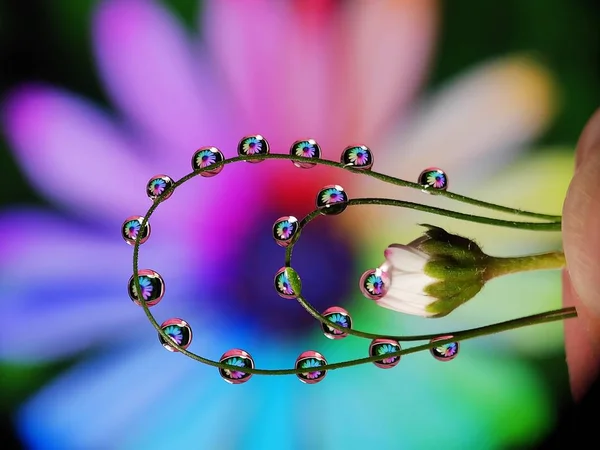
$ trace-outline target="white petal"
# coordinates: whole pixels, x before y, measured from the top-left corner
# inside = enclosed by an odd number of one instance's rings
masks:
[[[544,67],[531,60],[521,57],[509,57],[482,64],[451,82],[434,96],[420,111],[409,130],[393,143],[397,152],[383,152],[379,160],[387,173],[401,175],[406,173],[408,161],[413,171],[433,165],[438,165],[453,174],[460,168],[470,169],[476,163],[478,176],[486,176],[482,169],[494,168],[499,161],[506,161],[527,142],[536,137],[547,125],[554,112],[555,90],[549,73]],[[469,176],[462,180],[456,177],[450,182],[456,187],[457,178],[464,185],[473,185],[478,177]]]
[[[427,312],[424,308],[425,307],[417,306],[411,303],[401,302],[396,302],[389,298],[385,298],[378,301],[377,304],[379,306],[399,312],[407,314],[425,317],[428,317],[434,314],[432,314]]]
[[[422,273],[409,273],[393,270],[390,275],[391,280],[390,291],[408,293],[412,293],[427,296],[424,292],[425,287],[438,281]]]
[[[426,254],[406,245],[398,244],[392,244],[384,252],[386,259],[395,269],[405,272],[416,273],[423,272],[425,264],[429,260]]]
[[[413,293],[409,293],[398,291],[390,290],[381,300],[391,305],[396,304],[404,304],[409,305],[423,309],[434,300],[430,297]]]
[[[415,116],[411,123],[403,123],[396,136],[390,136],[388,145],[377,152],[376,171],[413,181],[424,168],[433,166],[442,167],[449,175],[449,190],[471,195],[469,190],[488,182],[489,174],[511,158],[546,127],[553,115],[555,99],[555,91],[550,74],[543,66],[521,57],[511,57],[485,63],[462,75],[434,94]],[[399,190],[390,185],[368,177],[360,177],[355,188],[365,197],[393,197],[447,208],[452,205],[440,198],[431,198],[413,189]],[[372,233],[368,244],[378,243],[393,236],[397,239],[399,226],[430,217],[421,212],[417,213],[401,208],[379,208],[381,223],[378,227],[378,233]],[[344,218],[355,227],[373,219],[371,215],[365,217],[355,208],[346,213]]]

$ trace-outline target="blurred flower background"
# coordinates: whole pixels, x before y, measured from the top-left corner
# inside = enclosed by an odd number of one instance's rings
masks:
[[[131,274],[131,250],[118,235],[125,217],[146,212],[145,182],[160,172],[177,179],[191,171],[190,157],[199,146],[214,145],[231,157],[241,136],[260,132],[271,142],[273,152],[286,152],[295,139],[314,138],[322,145],[324,158],[337,159],[345,146],[356,142],[373,148],[376,170],[413,181],[424,167],[439,166],[448,171],[451,190],[501,204],[559,214],[572,169],[572,155],[579,131],[596,106],[599,94],[595,2],[510,1],[483,5],[475,0],[436,1],[316,1],[56,0],[0,4],[2,116],[0,172],[8,187],[0,192],[0,367],[2,422],[18,446],[39,449],[153,449],[175,444],[196,448],[383,448],[473,448],[523,448],[531,445],[553,426],[558,410],[569,398],[560,324],[549,324],[465,342],[455,360],[442,364],[427,354],[407,355],[394,370],[381,370],[372,365],[335,371],[317,385],[302,385],[296,377],[253,377],[248,383],[232,387],[219,378],[218,371],[164,350],[143,314],[127,297],[126,284]],[[273,275],[283,264],[283,251],[272,240],[270,227],[280,215],[301,216],[314,208],[315,193],[326,184],[341,184],[351,198],[375,195],[408,199],[472,212],[476,210],[326,168],[300,169],[283,160],[228,166],[216,178],[191,180],[155,212],[151,239],[141,247],[140,267],[156,269],[166,281],[166,298],[152,310],[159,321],[182,316],[195,332],[190,350],[216,360],[229,348],[244,348],[262,368],[290,367],[303,350],[317,350],[331,362],[366,356],[369,343],[353,337],[330,342],[296,302],[279,298],[272,288]],[[398,210],[364,207],[312,222],[293,255],[307,298],[321,310],[334,305],[348,308],[356,328],[398,334],[439,332],[481,325],[555,308],[560,304],[560,274],[551,272],[509,276],[492,282],[473,300],[444,319],[420,319],[378,308],[359,293],[356,281],[364,270],[377,266],[388,243],[412,241],[421,231],[416,223],[429,222],[476,239],[489,254],[510,256],[560,247],[559,235],[497,229]]]

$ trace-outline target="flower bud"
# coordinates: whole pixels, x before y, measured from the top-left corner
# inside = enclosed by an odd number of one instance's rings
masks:
[[[428,229],[423,236],[406,245],[392,244],[384,252],[386,260],[379,268],[388,274],[390,285],[385,295],[376,301],[380,306],[406,313],[426,317],[443,317],[476,295],[487,281],[484,276],[489,258],[476,243],[466,238],[448,233],[441,228],[430,225],[423,225]]]

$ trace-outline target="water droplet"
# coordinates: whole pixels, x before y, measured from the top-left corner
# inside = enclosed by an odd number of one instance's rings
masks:
[[[313,371],[298,373],[297,376],[303,383],[310,384],[314,384],[319,382],[326,376],[327,370],[317,370],[322,366],[327,364],[327,362],[323,355],[315,351],[305,351],[297,358],[295,366],[296,369],[308,369]]]
[[[322,214],[327,215],[334,215],[339,214],[345,210],[347,206],[348,199],[347,195],[342,187],[338,185],[328,185],[320,190],[317,196],[316,205]]]
[[[149,198],[154,201],[155,200],[162,195],[165,191],[173,186],[174,182],[169,176],[165,175],[156,175],[149,180],[146,187],[146,192]],[[173,191],[170,191],[169,193],[163,196],[163,200],[167,199],[172,195]]]
[[[282,298],[289,299],[295,299],[300,293],[295,290],[293,286],[293,279],[291,278],[296,278],[300,283],[300,279],[297,274],[292,268],[288,267],[283,267],[278,270],[274,278],[274,285],[277,292]]]
[[[147,269],[137,271],[142,296],[145,302],[148,307],[153,306],[160,302],[164,295],[165,291],[165,285],[161,276],[153,270]],[[139,301],[134,281],[134,276],[132,275],[128,283],[128,292],[132,301],[141,306],[141,302]]]
[[[340,307],[335,306],[329,308],[321,314],[330,321],[346,328],[352,328],[352,320],[348,311]],[[321,321],[321,326],[325,336],[330,339],[340,339],[347,336],[349,334],[329,326]]]
[[[317,142],[311,138],[307,140],[299,140],[293,143],[290,149],[290,155],[294,156],[298,156],[310,158],[317,159],[321,158],[321,149]],[[293,163],[296,167],[303,168],[307,169],[316,166],[316,163],[303,161],[293,161]]]
[[[197,171],[224,161],[224,157],[222,153],[217,147],[205,146],[197,150],[192,157],[192,170]],[[220,165],[212,169],[206,170],[200,173],[201,176],[206,177],[211,177],[220,173],[223,169],[225,165]]]
[[[447,176],[444,171],[438,168],[432,167],[424,170],[419,176],[418,180],[418,184],[422,185],[426,189],[422,192],[426,192],[429,190],[433,190],[442,191],[447,189],[448,185],[448,181]]]
[[[374,363],[378,368],[389,369],[395,367],[399,363],[401,356],[384,357],[388,354],[397,352],[401,350],[400,342],[390,339],[379,338],[372,341],[369,348],[369,354],[371,357],[376,356],[382,356],[382,359],[374,361]]]
[[[142,244],[146,242],[149,239],[151,231],[150,223],[148,221],[142,230],[141,225],[143,221],[143,216],[131,216],[125,220],[122,226],[122,236],[126,243],[130,245],[135,245],[135,241],[141,229],[141,235],[139,243]]]
[[[364,272],[360,279],[359,283],[360,289],[364,296],[373,300],[377,300],[385,296],[389,288],[391,281],[387,273],[380,268],[370,269]]]
[[[457,341],[439,345],[441,346],[431,348],[430,351],[433,357],[438,360],[443,361],[449,361],[455,358],[459,351],[459,342]],[[444,340],[452,338],[454,336],[448,335],[434,338],[429,342],[432,343],[440,340]]]
[[[188,348],[192,341],[192,332],[191,328],[187,322],[178,318],[172,318],[162,323],[161,326],[162,330],[169,336],[172,341],[184,349]],[[165,341],[162,335],[158,334],[159,340],[165,349],[171,352],[179,352],[176,348]]]
[[[282,247],[287,247],[291,242],[294,237],[298,231],[299,227],[297,218],[293,216],[285,216],[278,219],[273,226],[273,236],[277,244]]]
[[[252,376],[251,372],[250,374],[238,369],[249,368],[253,369],[255,367],[253,358],[246,351],[239,349],[233,349],[226,352],[221,356],[220,361],[221,362],[232,366],[232,369],[225,369],[219,368],[220,376],[227,382],[231,384],[241,384],[247,382]]]
[[[243,156],[266,155],[270,153],[270,147],[268,142],[263,136],[259,135],[253,135],[245,137],[239,142],[237,152],[238,150],[238,155]],[[246,162],[253,163],[258,163],[263,161],[263,159],[254,159]]]
[[[373,155],[371,151],[368,147],[363,145],[357,146],[350,146],[346,147],[342,153],[341,158],[341,163],[348,166],[351,166],[357,169],[366,170],[371,170],[373,163]]]

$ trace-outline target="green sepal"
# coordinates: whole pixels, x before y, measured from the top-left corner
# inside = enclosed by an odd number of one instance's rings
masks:
[[[426,306],[425,310],[430,313],[434,314],[433,318],[439,318],[447,315],[459,306],[465,303],[475,296],[483,288],[484,282],[479,283],[475,282],[467,284],[463,282],[439,281],[428,286],[423,290],[427,294],[438,299],[432,303]]]
[[[427,224],[419,224],[427,229],[425,234],[414,242],[414,246],[421,251],[432,257],[449,257],[466,265],[469,263],[474,263],[486,258],[487,256],[475,242],[464,237],[448,233],[443,229],[439,227]]]
[[[434,317],[443,317],[472,298],[481,290],[485,283],[485,275],[487,264],[489,258],[474,241],[457,235],[451,234],[439,227],[427,224],[421,224],[428,229],[422,237],[414,241],[411,245],[429,256],[429,260],[424,267],[424,273],[431,278],[438,281],[432,283],[424,288],[424,293],[436,300],[426,307],[427,312],[434,314]]]

